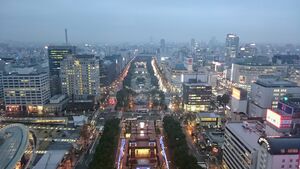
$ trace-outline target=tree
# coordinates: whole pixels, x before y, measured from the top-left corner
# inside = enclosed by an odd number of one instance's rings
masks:
[[[222,96],[220,95],[217,96],[217,100],[219,103],[219,104],[223,105],[224,108],[229,102],[230,98],[231,97],[227,94],[223,94]]]
[[[163,125],[165,133],[167,137],[168,146],[169,150],[170,148],[171,158],[174,162],[176,166],[176,168],[183,169],[200,169],[201,167],[197,165],[197,160],[194,156],[189,154],[188,151],[189,151],[186,140],[185,136],[182,130],[179,122],[172,117],[170,116],[165,116],[163,120]]]
[[[222,98],[222,102],[224,106],[224,107],[229,103],[230,97],[228,94],[223,94]]]
[[[120,131],[119,126],[120,120],[118,119],[113,119],[109,120],[105,123],[104,130],[98,145],[92,161],[89,166],[89,169],[104,169],[102,168],[109,169],[114,169],[114,164],[116,152],[118,145],[118,138]]]

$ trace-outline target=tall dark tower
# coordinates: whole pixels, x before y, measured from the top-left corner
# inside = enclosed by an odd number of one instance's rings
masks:
[[[49,46],[48,49],[48,51],[49,66],[50,82],[51,96],[62,93],[61,92],[60,73],[60,64],[62,60],[67,56],[65,55],[75,54],[76,52],[76,47],[74,46],[69,46],[65,45],[67,46]]]
[[[68,38],[67,29],[65,29],[65,40],[67,46],[68,44]]]

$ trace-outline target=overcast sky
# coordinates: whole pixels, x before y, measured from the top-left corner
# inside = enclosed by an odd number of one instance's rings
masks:
[[[242,42],[264,42],[287,43],[300,43],[300,0],[104,0],[13,0],[0,0],[0,41],[5,41],[9,40],[25,42],[38,42],[55,43],[64,42],[64,28],[68,28],[69,40],[74,43],[81,42],[145,42],[150,41],[150,36],[155,41],[159,41],[160,38],[164,38],[168,41],[187,42],[192,38],[199,40],[207,41],[213,36],[223,42],[227,33],[235,33],[239,35]]]

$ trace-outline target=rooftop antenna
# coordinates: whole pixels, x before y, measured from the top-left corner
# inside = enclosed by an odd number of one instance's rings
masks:
[[[65,41],[67,45],[68,43],[68,38],[67,29],[65,29]]]

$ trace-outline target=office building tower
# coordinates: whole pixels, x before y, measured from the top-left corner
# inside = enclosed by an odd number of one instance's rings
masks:
[[[208,111],[208,110],[210,106],[210,99],[212,95],[212,87],[204,83],[184,83],[183,86],[183,107],[185,111],[192,112],[199,112]]]
[[[61,62],[65,57],[67,55],[76,53],[76,47],[74,46],[49,46],[48,49],[49,67],[50,81],[51,95],[53,96],[61,93],[61,85],[60,78],[59,78],[61,66]]]
[[[239,41],[239,37],[237,35],[233,34],[227,34],[226,38],[225,51],[226,49],[225,54],[225,58],[227,59],[236,58],[238,55]]]
[[[60,74],[62,89],[62,93],[68,95],[71,99],[76,100],[84,100],[91,99],[99,96],[100,88],[100,79],[99,64],[99,60],[93,55],[68,55],[61,63],[61,70]]]
[[[17,70],[13,72],[5,72],[2,78],[4,95],[4,99],[7,111],[12,112],[26,111],[30,113],[42,113],[44,108],[43,106],[49,102],[50,96],[49,76],[47,72],[41,72],[32,68],[23,68]]]
[[[291,95],[300,95],[300,88],[296,83],[284,80],[281,80],[276,77],[270,76],[272,77],[266,78],[268,77],[258,79],[258,80],[251,85],[251,90],[250,95],[251,99],[249,105],[249,116],[254,117],[266,117],[266,113],[268,108],[276,108],[279,100],[286,96]]]

